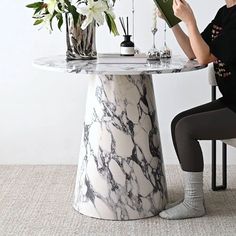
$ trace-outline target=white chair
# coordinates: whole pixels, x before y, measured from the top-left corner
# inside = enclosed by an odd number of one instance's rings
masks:
[[[222,180],[222,185],[217,186],[216,183],[216,142],[214,139],[212,142],[212,187],[213,191],[224,190],[227,188],[227,159],[226,161],[227,155],[227,144],[231,146],[236,147],[236,137],[235,139],[221,140],[222,142],[222,175],[223,173]],[[217,85],[215,75],[213,64],[214,63],[212,63],[208,65],[208,76],[209,82],[211,86],[212,96],[212,101],[216,100],[216,89]]]

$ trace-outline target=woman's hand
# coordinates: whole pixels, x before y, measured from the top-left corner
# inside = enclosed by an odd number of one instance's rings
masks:
[[[185,23],[188,25],[191,24],[195,24],[196,22],[194,14],[190,6],[186,1],[187,0],[173,0],[173,6],[174,15],[180,19]]]

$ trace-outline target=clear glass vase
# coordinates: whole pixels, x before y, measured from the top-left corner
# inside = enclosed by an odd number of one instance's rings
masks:
[[[96,45],[96,22],[94,21],[88,25],[86,29],[84,30],[80,29],[84,19],[84,15],[79,17],[80,18],[76,26],[75,26],[72,18],[70,14],[66,14],[66,36],[67,46],[66,59],[69,60],[86,60],[95,59],[97,58]]]

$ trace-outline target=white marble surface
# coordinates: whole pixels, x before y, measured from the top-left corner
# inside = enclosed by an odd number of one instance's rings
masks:
[[[44,69],[63,72],[83,74],[93,74],[97,76],[88,76],[89,81],[84,128],[81,142],[73,205],[75,210],[85,215],[101,219],[118,220],[125,220],[140,219],[155,216],[163,209],[168,201],[168,197],[158,121],[157,111],[152,81],[152,74],[174,73],[197,70],[203,68],[195,61],[190,61],[186,58],[179,56],[175,56],[171,59],[163,59],[157,63],[129,64],[102,64],[95,60],[85,61],[79,60],[66,62],[64,55],[45,58],[40,58],[34,61],[35,65]]]
[[[156,106],[151,75],[105,75],[99,75],[95,76],[91,76],[89,80],[84,128],[80,150],[73,206],[79,212],[88,216],[102,219],[119,220],[124,220],[139,219],[158,215],[159,212],[164,209],[168,199],[160,136]]]
[[[156,63],[152,64],[146,63],[140,64],[101,64],[96,61],[98,60],[85,60],[87,61],[79,60],[71,61],[67,62],[64,55],[55,56],[35,59],[34,61],[34,65],[43,69],[51,70],[55,71],[72,73],[87,74],[115,75],[126,75],[155,74],[170,73],[174,73],[197,70],[203,68],[206,66],[199,65],[196,60],[189,60],[185,57],[177,55],[173,55],[172,59],[163,59]]]

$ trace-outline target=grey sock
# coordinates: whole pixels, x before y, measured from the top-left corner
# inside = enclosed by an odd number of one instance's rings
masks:
[[[184,219],[188,218],[199,217],[205,215],[204,199],[203,190],[203,172],[189,172],[183,171],[184,183],[184,199],[181,203],[176,205],[173,207],[163,211],[159,213],[159,216],[166,219]]]
[[[170,203],[168,203],[165,207],[165,209],[168,209],[173,207],[179,204],[184,201],[184,198],[182,198],[174,202]]]
[[[167,206],[166,204],[165,209],[168,209],[173,207],[183,202],[184,200],[184,198],[182,198],[176,201],[171,203],[167,203]],[[205,208],[205,201],[203,198],[203,202]]]

